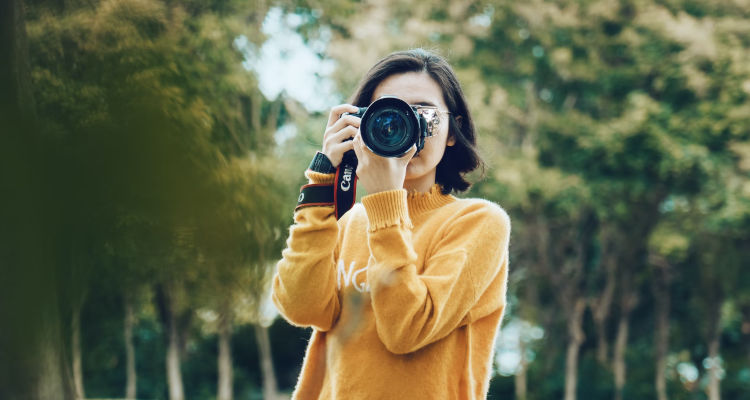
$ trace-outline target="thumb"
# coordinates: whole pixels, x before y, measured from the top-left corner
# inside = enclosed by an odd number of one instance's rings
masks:
[[[411,160],[414,156],[416,154],[417,150],[416,144],[415,144],[401,157],[399,158],[402,160],[407,161]]]

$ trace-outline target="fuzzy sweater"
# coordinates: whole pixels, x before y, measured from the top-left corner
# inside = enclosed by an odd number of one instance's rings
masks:
[[[507,214],[494,203],[477,199],[458,199],[450,195],[443,195],[436,184],[429,193],[408,193],[403,189],[367,195],[337,222],[332,207],[309,207],[298,210],[273,283],[273,299],[281,314],[292,324],[313,329],[293,399],[485,399],[491,374],[493,347],[506,304],[510,223]],[[307,171],[308,178],[317,183],[331,182],[334,177]]]

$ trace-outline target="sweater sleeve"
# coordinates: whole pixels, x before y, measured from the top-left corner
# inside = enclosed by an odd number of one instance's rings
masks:
[[[321,331],[330,330],[341,309],[336,288],[336,274],[335,263],[339,230],[333,207],[303,207],[295,213],[286,247],[282,254],[282,258],[278,263],[273,282],[273,300],[282,315],[291,323],[298,326],[311,327]],[[306,175],[311,183],[328,183],[333,181],[333,175],[316,173],[308,170]]]
[[[478,201],[462,209],[458,215],[452,216],[447,231],[426,254],[422,271],[418,273],[417,256],[413,247],[405,190],[378,193],[362,199],[369,219],[368,237],[371,254],[367,271],[378,335],[388,350],[398,354],[410,353],[443,338],[456,328],[497,311],[504,312],[507,280],[507,266],[510,219],[501,208],[489,202]]]

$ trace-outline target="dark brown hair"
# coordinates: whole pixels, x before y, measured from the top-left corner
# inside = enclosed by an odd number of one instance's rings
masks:
[[[445,152],[436,169],[436,183],[441,184],[443,194],[466,190],[472,185],[463,176],[480,167],[484,168],[484,163],[480,156],[476,147],[476,135],[473,121],[469,112],[463,92],[453,70],[445,59],[424,49],[414,49],[392,53],[379,61],[371,68],[361,81],[350,102],[359,107],[369,106],[375,90],[382,81],[392,75],[410,72],[425,72],[441,87],[444,101],[450,113],[449,134],[455,138],[455,145],[446,147]]]

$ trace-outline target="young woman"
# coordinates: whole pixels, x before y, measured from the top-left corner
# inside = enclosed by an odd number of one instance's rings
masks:
[[[333,184],[333,169],[341,163],[344,153],[353,149],[358,159],[356,174],[367,195],[337,221],[332,206],[311,206],[298,209],[273,285],[273,298],[282,315],[293,325],[313,328],[294,399],[485,399],[492,368],[493,345],[505,309],[508,267],[509,217],[498,205],[481,199],[457,199],[450,192],[466,190],[470,185],[462,176],[482,165],[477,152],[473,122],[455,74],[445,60],[429,52],[420,49],[393,53],[375,64],[362,81],[351,104],[332,108],[320,151],[305,174],[312,184]],[[359,129],[360,118],[344,113],[353,113],[383,96],[394,96],[416,106],[435,128],[418,153],[415,146],[402,157],[379,157],[364,146]]]

